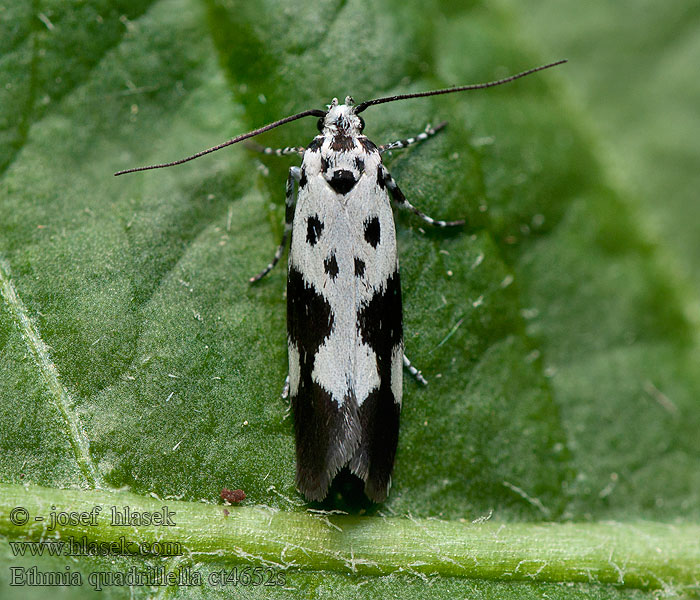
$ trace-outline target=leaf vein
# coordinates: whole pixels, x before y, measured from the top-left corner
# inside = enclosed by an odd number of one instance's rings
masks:
[[[0,257],[0,294],[8,307],[26,345],[35,360],[39,373],[47,388],[63,420],[66,432],[77,462],[82,473],[91,488],[100,487],[100,477],[89,452],[89,442],[78,417],[73,410],[74,402],[67,389],[62,384],[55,364],[51,359],[48,346],[41,337],[37,328],[30,318],[29,312],[17,293],[10,276],[10,270],[7,261]]]

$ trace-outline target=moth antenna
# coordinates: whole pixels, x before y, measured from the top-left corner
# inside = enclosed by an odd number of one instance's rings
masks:
[[[526,76],[567,62],[566,58],[558,61],[544,65],[539,66],[525,71],[499,80],[483,83],[452,87],[438,90],[415,93],[403,94],[375,99],[363,102],[357,105],[354,112],[357,114],[363,111],[370,106],[383,103],[406,99],[438,95],[493,87],[507,83]]]
[[[147,166],[143,166],[119,171],[113,174],[116,176],[141,171],[163,168],[178,165],[195,159],[239,142],[295,120],[309,116],[321,117],[325,116],[326,112],[321,110],[311,109],[287,117],[269,124],[250,132],[235,137],[225,142],[182,159],[171,162]]]

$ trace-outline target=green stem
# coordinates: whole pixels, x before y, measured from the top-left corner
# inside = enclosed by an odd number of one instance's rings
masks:
[[[643,588],[696,587],[700,581],[700,526],[694,524],[678,525],[650,522],[620,523],[615,522],[546,524],[449,522],[430,519],[363,517],[286,512],[263,507],[230,507],[175,501],[160,501],[124,492],[63,490],[0,484],[0,534],[12,539],[46,540],[85,539],[89,542],[118,542],[122,537],[135,543],[176,542],[182,545],[182,552],[196,560],[245,561],[308,569],[375,574],[407,572],[511,581],[591,582]],[[174,526],[138,526],[118,527],[111,525],[111,510],[160,513],[166,505]],[[51,512],[89,512],[96,506],[102,507],[95,525],[63,525],[49,532]],[[29,520],[24,526],[11,523],[10,512],[18,505],[26,509]],[[36,516],[44,516],[44,522],[35,521]]]

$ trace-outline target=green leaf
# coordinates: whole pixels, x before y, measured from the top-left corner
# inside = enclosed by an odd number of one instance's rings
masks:
[[[284,181],[291,160],[259,156],[240,146],[180,167],[113,178],[118,169],[176,159],[281,117],[351,94],[357,99],[494,79],[562,56],[525,53],[532,24],[488,3],[451,5],[404,2],[245,3],[225,0],[140,2],[36,0],[0,8],[0,483],[3,513],[39,494],[67,510],[81,502],[65,488],[98,488],[82,501],[109,505],[112,489],[130,489],[132,505],[147,505],[149,496],[182,501],[193,515],[218,499],[222,488],[243,488],[250,503],[281,512],[281,520],[302,518],[307,505],[294,488],[293,430],[279,393],[286,374],[284,272],[280,267],[256,287],[246,281],[267,263],[282,232]],[[469,227],[455,232],[430,231],[409,215],[397,214],[407,352],[431,382],[425,389],[407,376],[394,484],[388,502],[353,520],[380,536],[385,515],[444,520],[450,528],[487,516],[494,524],[519,523],[523,547],[530,542],[554,569],[549,577],[528,566],[461,576],[369,573],[298,557],[286,586],[317,597],[422,596],[482,595],[486,597],[652,597],[654,592],[620,589],[619,585],[688,592],[699,584],[691,564],[684,579],[660,567],[646,584],[628,574],[581,583],[560,566],[580,555],[572,541],[557,553],[551,539],[537,541],[538,521],[577,521],[588,541],[602,521],[618,520],[623,528],[648,519],[663,543],[692,534],[699,519],[697,325],[687,317],[687,284],[663,259],[691,249],[690,221],[678,203],[668,203],[668,221],[685,225],[666,247],[638,224],[650,217],[649,203],[635,201],[618,172],[600,158],[591,116],[572,104],[567,81],[580,81],[578,62],[496,89],[371,107],[365,114],[369,137],[379,144],[420,132],[428,122],[449,121],[445,133],[385,161],[410,201],[435,217],[468,218]],[[160,556],[70,560],[75,570],[88,575],[157,565],[208,572],[257,562],[250,546],[231,558],[236,536],[222,535],[219,559],[174,561]],[[316,129],[306,119],[260,137],[260,142],[276,146],[308,144]],[[435,546],[430,536],[406,536],[395,549],[429,565]],[[229,589],[160,587],[160,593],[186,597],[228,597]],[[65,559],[15,559],[4,545],[5,562],[62,571]],[[27,532],[5,521],[1,533],[14,541]],[[3,591],[23,598],[27,587],[6,587],[10,574],[3,571]],[[698,546],[691,541],[676,561],[691,560]],[[138,585],[132,593],[144,598],[158,588]],[[116,585],[107,592],[121,599],[131,591]],[[304,519],[292,533],[304,539]],[[245,588],[252,595],[272,590]]]

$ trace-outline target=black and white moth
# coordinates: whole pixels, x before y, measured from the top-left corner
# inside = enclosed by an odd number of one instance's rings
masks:
[[[318,134],[307,147],[258,148],[269,155],[303,155],[301,167],[290,167],[286,188],[286,211],[284,235],[271,263],[250,281],[259,281],[279,262],[291,233],[287,285],[287,311],[289,372],[283,395],[290,394],[296,437],[296,485],[308,500],[323,500],[336,474],[344,467],[364,481],[365,494],[376,503],[387,499],[397,445],[402,392],[402,373],[404,365],[423,383],[421,373],[411,366],[404,353],[401,294],[395,230],[390,200],[411,211],[431,225],[442,227],[460,225],[465,222],[434,220],[412,205],[406,198],[382,162],[381,154],[387,150],[405,148],[434,134],[445,125],[427,129],[415,137],[378,147],[363,134],[364,122],[360,115],[368,106],[405,99],[494,87],[567,61],[561,60],[492,82],[379,98],[355,105],[350,96],[341,105],[335,97],[326,110],[308,110],[280,120],[183,159],[174,162],[124,170],[115,175],[181,164],[308,115],[318,118]]]

